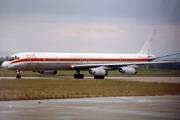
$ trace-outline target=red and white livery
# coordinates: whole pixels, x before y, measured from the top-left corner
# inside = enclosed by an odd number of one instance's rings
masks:
[[[148,39],[141,50],[137,53],[133,54],[106,54],[84,53],[54,53],[36,52],[32,52],[18,53],[11,56],[9,60],[4,62],[2,65],[5,69],[9,70],[13,70],[17,72],[17,78],[21,78],[20,71],[35,71],[39,73],[40,74],[56,74],[58,70],[74,70],[78,73],[74,74],[74,78],[84,78],[84,75],[79,72],[83,70],[88,71],[89,74],[94,75],[95,80],[96,79],[104,79],[104,78],[108,73],[108,71],[114,70],[118,70],[119,73],[124,74],[137,74],[137,69],[140,65],[144,65],[157,63],[169,63],[172,61],[160,62],[151,62],[154,60],[160,57],[155,57],[152,53],[152,45],[154,41],[156,32],[155,29],[152,34]]]

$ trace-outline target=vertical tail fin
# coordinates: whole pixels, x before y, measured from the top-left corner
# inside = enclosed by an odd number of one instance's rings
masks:
[[[152,45],[153,45],[156,33],[156,30],[153,30],[152,34],[149,36],[146,42],[143,47],[138,54],[147,54],[148,55],[152,54]]]

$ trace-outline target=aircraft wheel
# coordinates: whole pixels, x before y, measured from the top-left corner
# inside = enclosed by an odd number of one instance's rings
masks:
[[[21,75],[16,75],[17,80],[18,79],[21,79]]]
[[[84,75],[82,74],[74,74],[74,78],[77,79],[83,79],[84,77]]]
[[[83,80],[84,76],[83,74],[82,74],[80,74],[80,78],[82,78]]]
[[[94,76],[94,79],[104,79],[104,76]]]

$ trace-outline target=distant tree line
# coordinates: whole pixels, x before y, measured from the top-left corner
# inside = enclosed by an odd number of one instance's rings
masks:
[[[141,69],[161,69],[174,70],[180,70],[180,63],[167,63],[163,64],[154,64],[142,66]]]
[[[165,64],[155,64],[143,66],[142,69],[165,69],[176,70],[180,70],[180,63],[169,63]],[[4,61],[8,60],[8,57],[0,57],[0,66]]]
[[[163,69],[176,70],[180,70],[180,63],[168,63],[164,64],[155,64],[149,65],[149,69]]]

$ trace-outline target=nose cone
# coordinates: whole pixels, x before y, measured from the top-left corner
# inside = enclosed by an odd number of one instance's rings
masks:
[[[2,67],[6,69],[8,69],[8,67],[10,63],[9,61],[6,61],[2,63]]]

